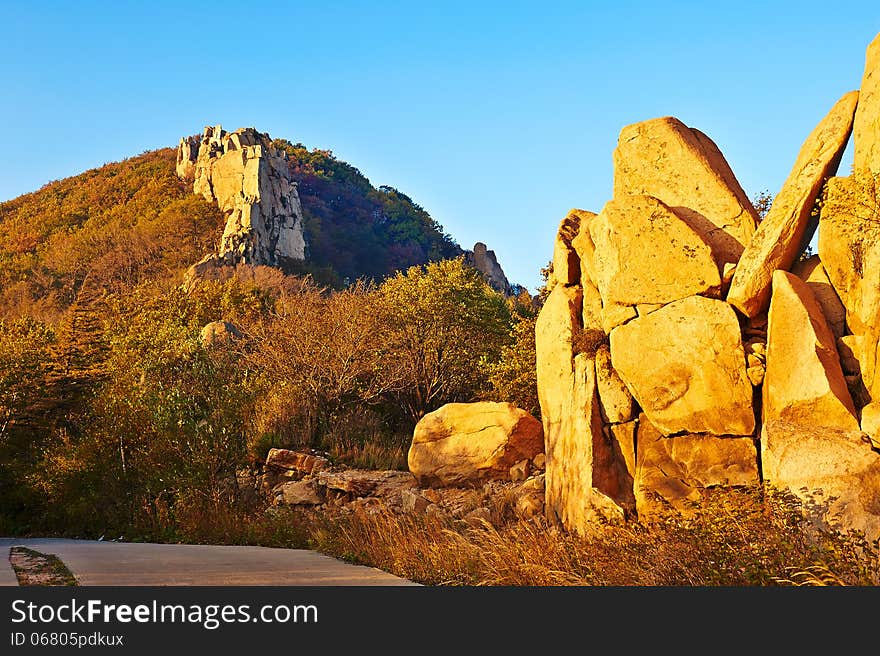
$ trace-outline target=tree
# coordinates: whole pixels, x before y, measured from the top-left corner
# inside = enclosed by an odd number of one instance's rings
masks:
[[[512,403],[527,411],[537,418],[541,418],[537,389],[535,333],[536,314],[520,316],[511,332],[512,343],[503,347],[500,358],[490,369],[490,381],[492,388],[487,397],[492,400]]]
[[[767,190],[763,190],[753,197],[752,202],[753,205],[758,214],[760,221],[764,218],[771,208],[773,200],[773,195]]]
[[[467,266],[462,257],[407,269],[386,280],[378,289],[388,341],[388,358],[382,371],[403,383],[398,397],[412,421],[417,421],[426,413],[448,402],[473,400],[488,388],[488,368],[501,357],[501,350],[510,341],[511,313],[504,297],[491,289],[477,270]]]
[[[247,357],[255,371],[259,371],[267,393],[266,406],[272,412],[258,416],[258,434],[280,437],[280,445],[290,446],[294,442],[318,446],[341,414],[354,406],[376,404],[388,393],[399,388],[402,381],[387,366],[389,345],[374,289],[365,283],[358,282],[341,291],[329,294],[323,289],[307,283],[294,293],[281,297],[270,315],[244,329],[254,347]]]

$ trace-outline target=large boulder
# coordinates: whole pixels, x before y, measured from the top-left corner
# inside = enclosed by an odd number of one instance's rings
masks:
[[[734,273],[726,300],[751,318],[767,309],[770,299],[771,278],[776,269],[789,270],[813,235],[819,220],[813,216],[814,208],[826,179],[836,174],[842,156],[850,136],[859,95],[856,90],[843,96],[806,139],[787,178],[749,244],[745,248]]]
[[[880,445],[880,339],[880,220],[880,178],[874,178],[872,173],[856,170],[851,178],[830,178],[826,185],[826,197],[820,218],[819,241],[819,253],[828,276],[846,309],[846,321],[849,331],[861,337],[860,360],[862,381],[869,404],[861,409],[862,430],[869,434],[876,444]]]
[[[474,250],[465,252],[465,262],[479,271],[492,289],[507,296],[513,295],[513,288],[510,284],[503,270],[498,261],[494,251],[489,249],[483,242],[476,242],[473,249]]]
[[[571,397],[574,384],[573,338],[580,331],[581,311],[581,288],[555,285],[546,299],[537,317],[535,331],[537,389],[547,453],[548,467],[553,445],[561,436],[571,431],[572,412]]]
[[[634,490],[639,519],[648,520],[660,513],[667,506],[686,512],[689,502],[697,502],[702,496],[701,489],[717,486],[745,486],[758,485],[760,481],[757,462],[757,449],[752,438],[744,437],[685,434],[673,437],[665,436],[653,426],[645,415],[641,415],[638,422]]]
[[[417,423],[408,455],[408,467],[421,486],[466,486],[492,479],[508,479],[511,466],[524,459],[530,459],[544,450],[544,436],[541,423],[527,412],[509,403],[479,402],[475,403],[450,403],[426,415]]]
[[[610,336],[612,364],[652,423],[664,435],[683,433],[709,433],[717,435],[752,435],[756,426],[752,406],[752,387],[746,374],[746,359],[741,340],[739,324],[732,307],[722,301],[694,296],[672,303],[614,329]]]
[[[718,293],[721,281],[710,247],[700,236],[667,205],[653,197],[640,195],[625,195],[607,202],[601,212],[589,225],[590,235],[595,249],[593,260],[597,285],[605,307],[614,304],[628,306],[640,304],[664,304],[696,294]]]
[[[867,172],[875,176],[880,175],[880,33],[867,48],[865,66],[860,90],[861,96],[854,126],[854,148],[853,167],[855,171]]]
[[[588,532],[590,524],[598,517],[592,503],[593,473],[593,443],[602,438],[603,425],[599,410],[594,360],[586,354],[579,354],[573,361],[572,384],[568,392],[570,399],[568,410],[567,430],[554,430],[547,437],[545,455],[545,512],[550,520],[559,523],[567,529],[583,534]]]
[[[834,337],[819,306],[806,283],[794,275],[784,271],[776,271],[772,281],[772,297],[769,311],[766,368],[762,392],[763,421],[781,420],[808,425],[831,427],[851,431],[859,430],[856,412],[841,367]]]
[[[860,431],[846,431],[821,425],[797,424],[782,420],[772,420],[763,425],[761,438],[762,468],[764,480],[778,489],[786,489],[803,500],[807,511],[814,519],[827,527],[847,531],[851,529],[864,532],[869,541],[880,538],[880,454],[873,450]]]
[[[818,241],[818,252],[825,270],[846,309],[848,329],[855,334],[864,334],[873,323],[880,307],[880,224],[878,220],[880,191],[874,190],[872,181],[860,176],[829,178],[825,188],[825,200],[821,211]]]
[[[821,309],[831,331],[838,339],[846,334],[846,310],[832,284],[818,255],[813,255],[797,262],[791,268],[791,273],[806,282]]]
[[[737,262],[756,229],[758,215],[716,144],[700,131],[690,128],[674,117],[662,117],[626,126],[621,130],[614,154],[614,199],[620,199],[623,195],[642,194],[655,197],[670,207],[698,234],[710,244],[721,274],[725,264]]]

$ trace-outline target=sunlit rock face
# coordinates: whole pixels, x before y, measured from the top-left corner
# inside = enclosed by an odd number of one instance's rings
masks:
[[[770,484],[796,493],[834,529],[863,531],[871,541],[880,534],[880,153],[880,35],[868,48],[861,90],[843,94],[807,137],[768,213],[760,221],[723,155],[710,137],[670,116],[624,126],[614,153],[614,194],[597,213],[573,209],[558,224],[544,300],[535,328],[537,384],[544,428],[546,463],[545,514],[569,530],[587,534],[597,519],[662,516],[670,508],[683,512],[710,487]],[[856,150],[851,176],[834,177],[850,139]],[[818,224],[818,257],[804,251]]]
[[[229,134],[219,126],[206,127],[201,136],[182,138],[178,147],[176,171],[179,177],[192,183],[194,192],[217,204],[226,216],[226,225],[216,253],[211,257],[221,263],[278,266],[289,260],[305,260],[305,242],[303,230],[303,212],[295,183],[289,170],[286,153],[274,146],[268,134],[258,132],[253,128],[242,128]]]

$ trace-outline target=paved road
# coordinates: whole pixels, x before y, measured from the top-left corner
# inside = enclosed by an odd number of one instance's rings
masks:
[[[14,546],[26,546],[37,551],[58,556],[68,567],[81,585],[133,586],[248,585],[396,586],[417,584],[372,567],[356,566],[310,550],[269,548],[265,547],[105,542],[82,540],[39,538],[0,538],[0,585],[17,585],[17,580],[9,562],[9,549]]]

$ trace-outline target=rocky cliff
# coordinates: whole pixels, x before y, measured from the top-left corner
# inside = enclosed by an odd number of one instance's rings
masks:
[[[548,518],[581,533],[596,519],[650,518],[663,505],[683,510],[708,487],[770,484],[802,496],[822,521],[839,528],[862,530],[871,540],[880,536],[880,177],[880,35],[868,48],[861,90],[843,94],[807,138],[768,213],[761,222],[720,150],[708,136],[670,116],[623,127],[614,156],[614,194],[598,214],[574,209],[559,223],[548,295],[536,324],[537,375],[546,453],[546,511]],[[856,154],[852,176],[834,177],[852,135]],[[801,255],[819,227],[819,255],[805,260]]]
[[[509,282],[497,259],[494,251],[487,248],[486,244],[477,241],[472,251],[465,251],[465,262],[480,271],[483,276],[486,280],[491,288],[505,295],[510,296],[514,294],[514,288]]]
[[[274,147],[270,136],[245,127],[228,134],[220,125],[205,128],[202,135],[182,138],[178,147],[176,171],[179,177],[192,183],[194,192],[217,204],[226,216],[226,225],[216,252],[202,262],[279,266],[285,259],[302,261],[305,257],[305,243],[303,231],[303,213],[296,187],[288,166],[286,153]]]

